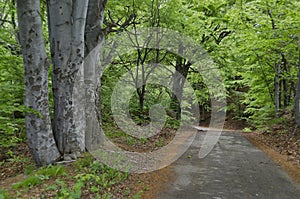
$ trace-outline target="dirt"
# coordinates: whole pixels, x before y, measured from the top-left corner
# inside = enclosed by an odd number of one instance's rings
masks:
[[[163,128],[159,133],[153,136],[148,138],[147,138],[144,143],[143,140],[131,137],[134,141],[133,143],[128,143],[127,139],[128,137],[111,138],[112,141],[121,148],[128,151],[143,153],[144,152],[149,152],[157,150],[162,147],[165,146],[172,141],[172,140],[175,136],[176,132],[176,130],[169,128]]]
[[[166,182],[172,179],[172,173],[170,168],[167,167],[160,170],[154,172],[142,174],[130,174],[127,180],[122,183],[112,187],[111,193],[112,193],[119,198],[129,198],[134,196],[139,193],[141,194],[141,198],[150,199],[155,198],[156,194],[164,189]],[[9,149],[0,149],[3,151],[5,150],[5,155],[9,150],[13,150],[13,156],[8,155],[2,156],[2,162],[0,168],[1,181],[0,182],[0,189],[4,189],[8,190],[12,194],[16,193],[14,189],[12,189],[12,185],[20,181],[25,179],[27,177],[24,173],[29,165],[35,168],[29,152],[28,146],[24,143],[19,143],[16,147]],[[43,184],[34,186],[27,191],[25,190],[20,190],[21,195],[22,193],[22,198],[26,198],[39,197],[41,193],[47,198],[53,198],[57,190],[45,190],[46,187],[52,184],[55,184],[54,179],[49,179]],[[78,172],[74,163],[70,163],[64,166],[67,172],[67,176],[76,176]],[[67,187],[73,187],[75,181],[67,177],[63,177],[63,181],[69,186]],[[87,190],[82,190],[82,198],[93,198],[89,194]],[[123,195],[127,187],[130,189],[130,195],[128,196]],[[117,193],[115,190],[124,190]]]
[[[244,133],[244,136],[253,144],[262,150],[288,173],[295,181],[300,183],[300,133],[296,132],[295,135],[291,136],[294,128],[293,125],[278,125],[271,128],[271,131],[265,132],[264,131],[249,133]],[[20,143],[18,146],[8,150],[0,147],[1,153],[0,176],[1,180],[0,184],[0,188],[10,188],[12,184],[19,181],[24,178],[24,172],[28,167],[28,165],[34,166],[26,143]],[[140,192],[141,194],[141,198],[150,199],[155,198],[158,193],[166,189],[168,183],[175,177],[171,165],[165,168],[154,172],[143,174],[131,174],[125,184],[119,185],[121,188],[126,187],[130,187],[132,196]],[[143,145],[137,141],[134,145],[122,144],[122,140],[116,142],[127,150],[143,152],[148,151],[157,150],[157,143],[161,137],[157,136],[149,139],[148,145]],[[248,126],[244,122],[227,119],[224,127],[228,129],[240,130]],[[163,146],[173,139],[174,133],[169,129],[161,135],[163,138]],[[31,194],[36,195],[39,193],[41,187],[38,186],[32,190]],[[77,173],[70,166],[69,171],[74,171],[72,175]],[[13,152],[11,155],[9,150]],[[124,198],[121,195],[120,198]]]
[[[0,167],[0,178],[3,180],[7,178],[13,177],[24,172],[28,167],[35,167],[33,162],[31,158],[30,152],[28,147],[27,144],[22,142],[17,145],[18,146],[8,148],[0,147],[1,156],[0,161],[1,162]]]
[[[112,188],[111,193],[112,193],[119,198],[126,198],[131,197],[139,193],[141,194],[141,198],[155,198],[156,194],[164,189],[166,182],[172,179],[172,173],[170,168],[167,167],[154,172],[142,174],[130,174],[128,179]],[[10,148],[6,148],[0,147],[1,153],[0,175],[1,179],[0,184],[0,188],[8,190],[14,195],[14,191],[11,186],[16,183],[26,178],[26,170],[30,167],[36,168],[30,154],[27,144],[25,143],[19,143],[16,147]],[[118,139],[112,139],[115,143],[126,150],[131,151],[142,152],[153,151],[169,143],[173,138],[176,131],[169,128],[165,128],[160,133],[147,139],[147,142],[143,143],[136,139],[133,145],[126,142],[126,139],[122,138]],[[47,198],[51,198],[55,196],[56,191],[45,191],[45,186],[55,184],[54,180],[50,180],[41,185],[37,185],[22,193],[22,197],[25,198],[39,197],[41,193]],[[78,174],[75,164],[71,163],[63,166],[66,168],[68,176],[75,176]],[[72,188],[76,181],[67,178],[63,180]],[[82,198],[90,198],[88,191],[84,190],[82,192]],[[121,194],[125,191],[127,187],[131,190],[129,197]],[[116,194],[115,189],[124,190]]]
[[[135,184],[136,188],[135,190],[136,194],[140,190],[142,190],[142,193],[141,198],[146,199],[151,199],[156,198],[157,194],[165,190],[169,181],[173,180],[174,175],[171,167],[169,166],[162,169],[149,173],[135,175],[139,179],[139,181],[144,182],[141,184],[137,183]]]

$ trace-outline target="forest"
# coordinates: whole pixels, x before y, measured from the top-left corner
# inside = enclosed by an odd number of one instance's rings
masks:
[[[167,146],[176,136],[176,132],[188,125],[192,125],[239,130],[249,134],[255,133],[255,138],[289,156],[300,167],[300,2],[295,0],[126,0],[65,0],[61,1],[53,0],[0,0],[0,177],[6,180],[21,174],[14,182],[0,185],[0,198],[10,198],[16,195],[21,198],[78,198],[90,196],[94,198],[139,198],[150,189],[149,174],[137,175],[99,163],[87,152],[102,145],[104,136],[123,150],[135,152],[151,152]]]

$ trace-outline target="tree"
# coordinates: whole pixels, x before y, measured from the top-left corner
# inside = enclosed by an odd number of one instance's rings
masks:
[[[84,34],[87,10],[88,6],[88,1],[50,1],[48,3],[48,13],[51,54],[53,65],[53,83],[54,105],[54,116],[53,129],[55,137],[60,153],[65,155],[75,153],[79,153],[85,150],[84,140],[85,121],[84,104],[80,98],[77,102],[75,95],[79,95],[84,93],[82,85],[75,85],[76,81],[83,82],[84,74]]]
[[[296,125],[299,127],[300,125],[300,50],[297,51],[299,51],[298,60],[298,69],[297,80],[298,78],[297,82],[295,98],[294,110],[295,118]],[[297,48],[300,48],[300,38],[298,42],[299,47]]]
[[[48,72],[49,64],[45,49],[40,12],[40,2],[32,0],[27,1],[17,0],[18,10],[18,14],[20,34],[20,41],[22,48],[23,59],[25,71],[25,105],[30,108],[36,111],[36,113],[26,113],[26,130],[29,147],[33,156],[33,157],[38,165],[49,164],[58,159],[60,155],[55,142],[51,126],[49,111],[48,86]]]
[[[68,0],[61,1],[55,0],[47,0],[49,36],[52,62],[53,64],[53,83],[54,105],[53,131],[52,132],[49,114],[48,83],[48,72],[49,64],[45,50],[40,11],[40,1],[25,1],[17,0],[17,7],[20,30],[20,34],[25,74],[25,104],[36,112],[26,115],[26,128],[29,146],[38,165],[48,164],[54,162],[62,155],[65,159],[76,158],[77,155],[85,150],[85,136],[86,126],[84,94],[84,59],[91,50],[103,40],[104,35],[101,31],[103,18],[103,11],[107,0],[74,1]],[[97,65],[92,70],[99,70],[99,63]],[[96,91],[91,94],[96,96]]]
[[[108,0],[89,0],[86,23],[85,30],[85,58],[90,55],[94,59],[88,59],[89,63],[85,62],[84,69],[84,76],[86,92],[85,94],[86,98],[86,105],[85,110],[86,116],[85,141],[85,145],[88,146],[87,150],[93,150],[95,146],[99,146],[100,142],[99,132],[95,131],[95,126],[101,126],[101,102],[102,98],[101,89],[101,85],[102,69],[100,59],[100,49],[101,45],[104,41],[105,35],[108,33],[102,29],[104,18],[104,11]],[[93,117],[96,115],[98,117]]]
[[[131,2],[125,1],[110,1],[107,9],[112,9],[112,12],[122,13],[120,17],[112,16],[109,19],[115,23],[108,23],[119,27],[120,22],[126,21],[130,22],[130,20],[124,20],[124,14],[128,19],[133,16],[133,23],[125,23],[134,29],[146,26],[151,27],[158,27],[169,28],[180,32],[195,39],[204,45],[210,52],[217,49],[219,44],[232,32],[227,28],[222,18],[225,14],[227,3],[220,1],[206,1],[202,4],[200,4],[196,1],[189,1],[175,0],[171,3],[167,1],[155,0],[144,1],[136,0]],[[149,61],[145,58],[153,57],[152,62],[161,63],[169,65],[171,64],[176,69],[173,75],[173,93],[170,94],[171,99],[170,110],[168,110],[169,115],[178,119],[180,118],[181,94],[185,81],[191,73],[191,69],[192,63],[179,56],[186,50],[182,49],[183,44],[178,46],[177,54],[175,54],[161,50],[156,50],[156,53],[151,53],[154,49],[147,49],[147,44],[141,45],[144,49],[138,49],[136,60],[137,65],[141,64],[141,70],[143,71],[143,64]],[[139,98],[140,112],[143,112],[144,100],[146,90],[146,85],[137,88],[137,94]],[[198,76],[198,78],[192,78],[196,81],[202,81],[202,78]],[[127,57],[122,59],[124,63],[131,58]],[[142,71],[140,76],[143,80],[143,73]],[[117,31],[115,26],[113,29]],[[134,32],[130,35],[135,35]],[[120,26],[124,28],[124,25]],[[132,40],[135,41],[134,37]]]
[[[21,141],[24,136],[24,127],[25,121],[23,112],[25,109],[23,96],[24,92],[24,72],[22,63],[21,52],[18,44],[17,23],[17,19],[15,5],[14,1],[8,0],[0,2],[1,11],[0,12],[0,32],[1,30],[0,39],[0,145],[4,147],[12,146]]]
[[[239,117],[245,118],[252,124],[256,126],[264,126],[273,119],[277,120],[286,111],[287,107],[294,105],[295,87],[297,76],[297,70],[299,27],[299,15],[295,14],[299,11],[299,3],[292,0],[283,0],[277,1],[248,1],[238,2],[230,8],[229,12],[225,15],[229,22],[229,26],[234,32],[223,44],[224,59],[221,61],[225,66],[226,73],[223,74],[227,77],[226,83],[230,93],[232,101],[239,100],[235,103],[243,106],[243,110],[237,110],[241,113]],[[232,103],[231,107],[239,108]]]

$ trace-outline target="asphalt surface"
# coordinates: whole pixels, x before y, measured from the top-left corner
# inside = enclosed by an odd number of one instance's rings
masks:
[[[205,133],[198,133],[196,138],[191,146],[182,157],[171,165],[174,172],[174,180],[168,184],[166,189],[162,192],[158,194],[158,199],[253,199],[300,199],[300,185],[292,181],[288,175],[264,153],[253,145],[240,133],[223,132],[218,142],[207,157],[200,159],[198,158],[199,148]]]

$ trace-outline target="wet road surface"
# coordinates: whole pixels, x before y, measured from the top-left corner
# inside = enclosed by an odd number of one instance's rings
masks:
[[[193,143],[186,153],[171,166],[175,175],[173,181],[169,182],[166,189],[158,195],[157,199],[249,199],[255,198],[259,199],[300,199],[300,185],[292,181],[288,175],[264,153],[253,145],[240,133],[223,132],[218,142],[208,156],[202,159],[198,158],[199,149],[205,133],[199,132]]]

